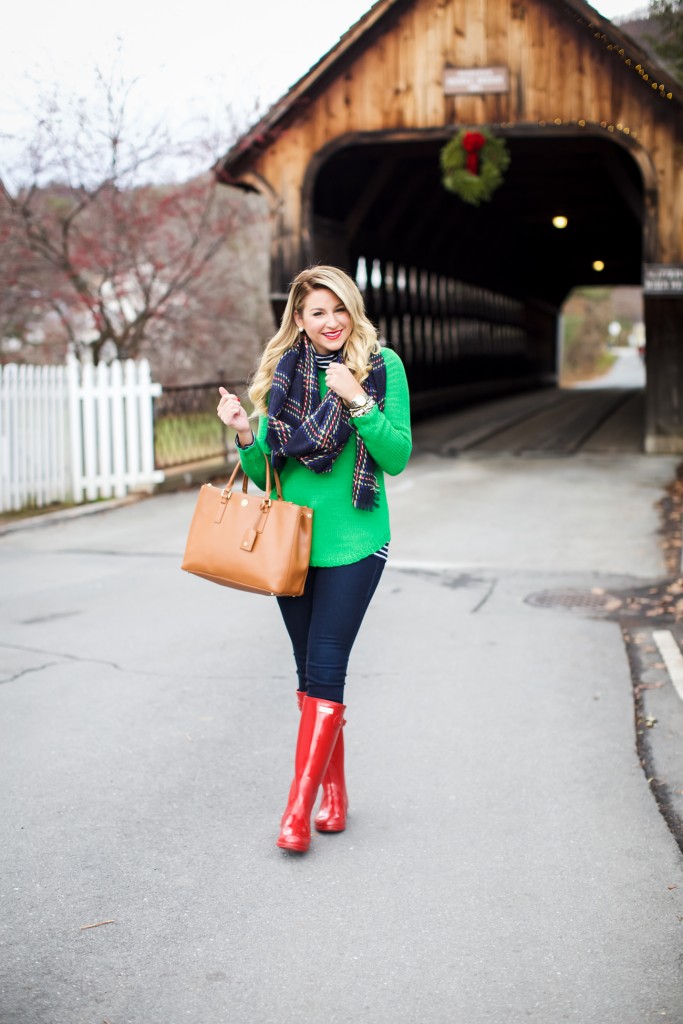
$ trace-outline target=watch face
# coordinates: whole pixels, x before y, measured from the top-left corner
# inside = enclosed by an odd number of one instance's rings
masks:
[[[354,409],[358,409],[363,407],[367,401],[367,396],[357,396],[352,400],[351,405]]]

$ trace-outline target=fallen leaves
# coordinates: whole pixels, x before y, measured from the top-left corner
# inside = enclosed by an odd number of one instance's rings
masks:
[[[666,568],[672,575],[680,572],[681,552],[681,523],[683,512],[683,467],[679,467],[676,478],[668,487],[664,498],[657,505],[661,520],[660,534]]]
[[[619,614],[623,621],[632,618],[658,620],[669,622],[683,622],[683,580],[679,575],[674,578],[667,579],[656,585],[636,590],[623,595],[623,602]],[[654,648],[648,643],[642,649],[648,653],[654,652]],[[634,638],[634,643],[641,644],[645,642],[637,634]]]

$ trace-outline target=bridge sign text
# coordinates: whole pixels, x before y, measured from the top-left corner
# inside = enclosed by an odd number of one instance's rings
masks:
[[[505,66],[491,66],[487,67],[464,68],[460,67],[445,67],[444,72],[444,94],[449,95],[507,93],[510,88],[510,81],[509,68]]]
[[[643,278],[643,293],[647,295],[683,297],[683,264],[645,264]]]

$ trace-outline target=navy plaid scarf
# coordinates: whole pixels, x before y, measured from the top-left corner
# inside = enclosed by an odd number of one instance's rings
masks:
[[[329,472],[353,432],[348,410],[338,395],[329,389],[321,401],[315,352],[308,338],[301,334],[299,341],[281,357],[275,369],[269,396],[267,442],[271,449],[273,466],[279,473],[288,457],[295,458],[316,473]],[[353,478],[352,499],[355,508],[371,511],[377,504],[379,495],[374,462],[360,436],[356,433],[356,459]],[[380,352],[371,355],[371,371],[363,384],[365,391],[375,399],[380,409],[384,408],[386,392],[386,368]],[[339,352],[335,361],[344,362]]]

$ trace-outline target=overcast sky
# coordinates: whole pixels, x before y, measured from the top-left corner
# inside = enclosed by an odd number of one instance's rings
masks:
[[[32,83],[62,83],[75,90],[87,80],[94,65],[109,66],[119,44],[127,73],[142,80],[137,87],[149,114],[178,125],[202,115],[213,125],[220,123],[228,104],[245,119],[256,98],[267,107],[314,64],[372,4],[370,0],[222,0],[192,0],[188,3],[153,3],[148,0],[120,0],[106,5],[93,0],[34,0],[22,3],[11,0],[11,9],[4,11],[0,45],[0,136],[20,132],[38,86]],[[600,0],[598,11],[609,18],[618,17],[644,5],[633,0]],[[9,148],[0,140],[0,159],[5,160]]]

